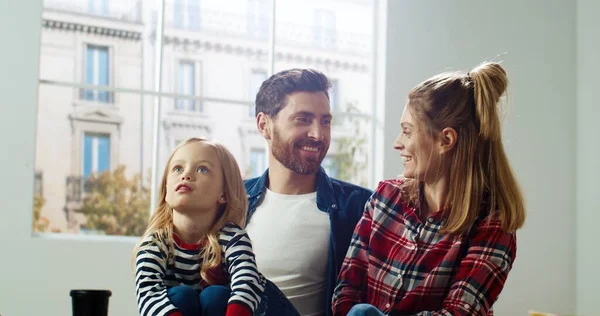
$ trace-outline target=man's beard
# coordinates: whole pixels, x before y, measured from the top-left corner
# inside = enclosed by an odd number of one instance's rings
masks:
[[[328,145],[322,141],[314,141],[307,139],[300,141],[295,141],[290,144],[286,143],[280,136],[277,129],[273,129],[272,142],[272,153],[275,159],[277,160],[287,168],[297,173],[305,175],[314,174],[319,168],[328,150]],[[320,156],[317,158],[303,158],[300,153],[300,148],[304,146],[320,148]]]

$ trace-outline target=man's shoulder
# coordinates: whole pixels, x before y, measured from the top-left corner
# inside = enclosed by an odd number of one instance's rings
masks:
[[[244,185],[246,190],[249,195],[252,195],[257,189],[256,187],[259,182],[260,178],[261,177],[254,177],[256,178],[252,178],[244,180]]]
[[[338,196],[342,196],[346,198],[367,199],[372,195],[373,191],[367,188],[351,183],[341,180],[334,178],[330,178],[331,183],[334,190],[334,193]]]
[[[246,179],[243,181],[246,188],[247,189],[251,187],[257,182],[258,182],[259,177],[255,177],[255,178]]]

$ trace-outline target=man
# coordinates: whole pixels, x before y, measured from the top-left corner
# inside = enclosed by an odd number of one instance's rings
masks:
[[[328,91],[330,84],[326,76],[319,71],[308,69],[293,69],[280,72],[272,76],[262,84],[256,98],[256,120],[258,129],[269,144],[269,168],[262,176],[245,181],[249,202],[247,231],[252,241],[258,267],[261,273],[281,290],[301,315],[330,315],[332,294],[355,227],[363,212],[364,206],[372,191],[328,177],[320,165],[330,146],[331,118]]]

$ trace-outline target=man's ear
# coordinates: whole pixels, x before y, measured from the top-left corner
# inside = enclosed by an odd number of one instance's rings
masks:
[[[450,127],[445,127],[440,134],[440,153],[442,154],[446,153],[450,151],[456,146],[458,139],[458,134],[455,129]]]
[[[272,123],[271,117],[266,114],[262,112],[259,112],[256,118],[257,126],[257,127],[259,131],[267,141],[271,139]]]

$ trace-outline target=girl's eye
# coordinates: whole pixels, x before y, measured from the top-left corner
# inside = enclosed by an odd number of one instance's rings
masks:
[[[199,166],[201,167],[198,167],[197,171],[201,173],[207,173],[208,171],[209,170],[205,167],[203,166]]]
[[[183,168],[179,166],[175,166],[173,169],[174,172],[180,172],[184,169]]]

